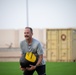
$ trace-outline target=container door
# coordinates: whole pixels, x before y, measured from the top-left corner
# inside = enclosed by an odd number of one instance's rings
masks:
[[[71,30],[69,29],[61,29],[63,30],[59,30],[59,58],[58,56],[59,61],[70,61],[71,59]]]
[[[46,34],[46,46],[47,52],[46,50],[47,61],[70,61],[71,59],[71,30],[69,29],[47,29]]]
[[[58,31],[56,30],[50,30],[48,29],[46,33],[47,34],[46,36],[47,42],[46,43],[47,47],[46,45],[47,51],[46,50],[47,61],[57,61],[58,57],[58,52],[57,54],[58,50]]]

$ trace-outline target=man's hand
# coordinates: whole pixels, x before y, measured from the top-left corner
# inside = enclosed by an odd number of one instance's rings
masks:
[[[29,67],[25,68],[30,71],[35,69],[36,67],[37,66],[30,65],[30,69]]]
[[[20,69],[23,71],[27,70],[26,69],[21,67],[20,65]]]

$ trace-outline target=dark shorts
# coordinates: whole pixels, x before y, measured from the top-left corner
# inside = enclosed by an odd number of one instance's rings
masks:
[[[35,70],[30,71],[25,70],[23,74],[24,75],[33,75],[34,71],[35,71],[39,74],[37,75],[46,75],[46,71],[44,70],[46,70],[45,65],[40,65],[42,66],[38,66]]]

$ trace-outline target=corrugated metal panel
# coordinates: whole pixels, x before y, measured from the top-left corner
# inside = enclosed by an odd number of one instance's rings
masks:
[[[72,40],[71,35],[71,29],[47,29],[46,32],[46,36],[47,34],[46,39],[46,45],[47,43],[46,47],[47,51],[46,53],[47,57],[47,61],[70,61],[71,59],[71,38]]]
[[[46,45],[47,51],[47,55],[46,53],[47,57],[47,61],[56,61],[58,57],[58,52],[57,54],[58,47],[58,43],[57,45],[58,41],[58,37],[57,32],[58,34],[57,30],[47,30],[46,34],[47,32],[47,38],[46,36],[47,40],[47,47]]]
[[[70,38],[71,34],[71,30],[67,29],[68,30],[64,29],[63,30],[59,30],[59,38],[60,36],[59,41],[59,50],[60,54],[59,52],[60,57],[59,55],[59,60],[64,61],[69,61],[68,58],[70,58],[70,54],[68,52],[71,48],[69,47],[72,47],[68,45],[71,45],[71,41],[70,43],[71,37]],[[64,38],[65,38],[65,39],[64,40]],[[68,38],[69,38],[69,39],[68,40]]]
[[[74,30],[76,29],[72,30],[72,39],[73,37],[72,42],[72,57],[73,61],[76,61],[76,30]]]

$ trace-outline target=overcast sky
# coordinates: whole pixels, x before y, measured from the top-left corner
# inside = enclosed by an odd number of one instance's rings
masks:
[[[37,28],[76,28],[76,0],[28,0],[28,24],[30,27]],[[27,13],[26,8],[26,0],[0,0],[0,29],[21,29],[27,26],[27,20],[26,11]]]

